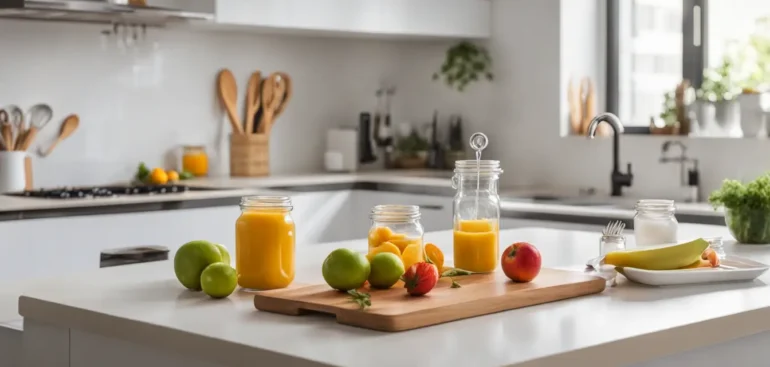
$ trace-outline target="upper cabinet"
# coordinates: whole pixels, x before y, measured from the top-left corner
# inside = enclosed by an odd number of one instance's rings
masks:
[[[490,37],[490,27],[491,9],[490,0],[217,0],[214,27],[227,29],[231,28],[260,30],[278,33],[324,34],[347,36],[376,36],[386,38],[437,38],[460,39],[482,39]]]

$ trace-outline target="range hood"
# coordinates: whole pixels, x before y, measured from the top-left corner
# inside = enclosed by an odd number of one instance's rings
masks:
[[[213,20],[215,11],[215,0],[150,0],[140,1],[118,0],[0,0],[0,17],[10,18],[55,21],[108,23],[130,23],[160,26],[173,22],[196,20]],[[144,5],[130,5],[132,4],[146,4]]]

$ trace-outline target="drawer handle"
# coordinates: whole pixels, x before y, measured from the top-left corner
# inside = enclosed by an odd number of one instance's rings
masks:
[[[443,210],[444,206],[440,205],[418,205],[418,206],[422,211],[422,209],[431,210]]]

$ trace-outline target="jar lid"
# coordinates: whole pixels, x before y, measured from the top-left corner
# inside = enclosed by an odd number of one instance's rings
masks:
[[[455,166],[454,173],[459,174],[499,174],[504,171],[500,168],[500,161],[496,160],[460,160],[455,162]]]
[[[245,196],[241,198],[240,205],[243,208],[270,209],[283,209],[292,210],[293,208],[290,197],[286,196],[262,196],[257,195],[253,196]]]
[[[419,219],[421,216],[419,206],[413,205],[377,205],[372,208],[370,218],[376,221],[395,222]]]
[[[635,208],[638,211],[655,211],[666,212],[675,210],[675,204],[674,200],[647,199],[637,201]]]

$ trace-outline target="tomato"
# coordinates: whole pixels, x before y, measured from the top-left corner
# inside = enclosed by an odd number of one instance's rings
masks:
[[[424,262],[420,262],[414,264],[406,270],[402,278],[408,293],[413,296],[418,296],[425,295],[433,289],[437,283],[439,278],[439,274],[435,265]]]

